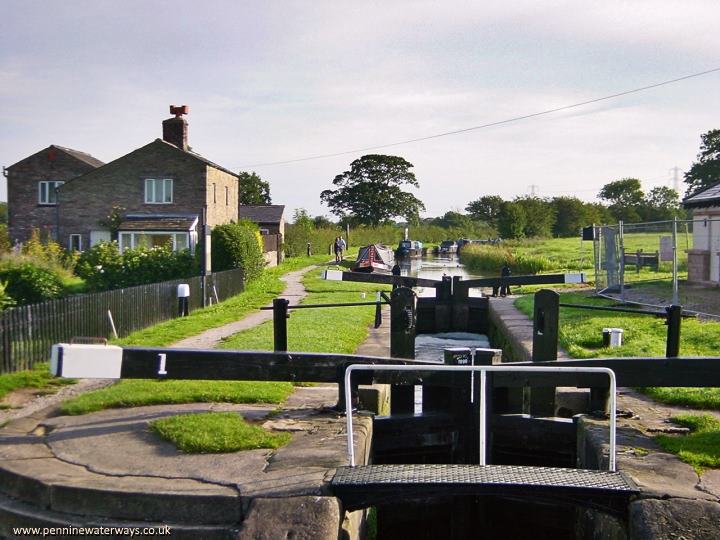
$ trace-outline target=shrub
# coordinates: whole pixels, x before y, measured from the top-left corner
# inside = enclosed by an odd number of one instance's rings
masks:
[[[7,283],[3,293],[9,295],[17,304],[25,304],[41,302],[59,297],[63,289],[63,283],[61,278],[56,272],[29,262],[22,262],[16,264],[7,259],[0,268],[0,281]]]
[[[221,271],[236,268],[242,268],[247,281],[260,275],[264,267],[262,240],[256,225],[244,220],[237,223],[233,222],[214,227],[212,231],[212,271]]]
[[[193,256],[186,250],[174,253],[169,245],[160,247],[127,249],[121,254],[116,242],[100,242],[80,255],[76,268],[76,273],[85,280],[91,290],[104,290],[158,282],[187,277],[197,274],[197,265]]]

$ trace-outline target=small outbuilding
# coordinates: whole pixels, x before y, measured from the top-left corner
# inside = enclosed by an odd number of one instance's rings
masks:
[[[238,210],[238,215],[239,219],[246,219],[257,224],[264,241],[264,253],[266,262],[271,266],[274,266],[282,261],[283,255],[282,250],[285,228],[284,211],[285,205],[239,205]]]
[[[720,283],[720,182],[684,200],[681,204],[686,208],[691,209],[693,213],[693,248],[688,250],[688,281],[699,283]]]

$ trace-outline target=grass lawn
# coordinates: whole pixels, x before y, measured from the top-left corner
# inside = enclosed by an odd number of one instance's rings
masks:
[[[689,428],[691,432],[687,435],[660,435],[655,438],[665,450],[677,454],[684,462],[691,464],[700,475],[705,468],[720,468],[720,420],[710,415],[683,415],[671,419],[675,422]]]
[[[199,334],[208,329],[218,327],[238,320],[249,313],[269,303],[284,290],[285,283],[279,279],[283,274],[315,264],[323,264],[329,260],[329,255],[317,255],[310,257],[290,258],[277,267],[266,269],[261,277],[249,283],[243,292],[221,303],[194,311],[187,317],[173,319],[133,333],[126,337],[112,342],[119,345],[154,346],[159,347],[166,346],[185,338]]]
[[[246,422],[239,414],[230,412],[218,412],[180,415],[153,421],[150,425],[150,429],[165,439],[175,444],[177,448],[186,453],[213,453],[234,452],[242,450],[265,448],[275,449],[287,443],[291,438],[290,433],[277,433],[265,430],[261,427]]]
[[[4,398],[7,394],[14,390],[24,388],[35,388],[55,392],[65,385],[73,384],[77,381],[73,379],[67,379],[55,378],[49,373],[49,363],[42,363],[37,365],[31,370],[10,373],[0,375],[0,399]]]
[[[568,308],[560,308],[559,343],[573,358],[649,356],[664,356],[667,330],[663,319],[644,315],[592,311]],[[658,436],[657,440],[666,450],[675,453],[683,460],[697,469],[720,467],[720,421],[710,415],[698,416],[686,415],[673,420],[691,429],[691,434],[684,436]],[[694,319],[684,319],[682,323],[680,351],[683,356],[704,356],[717,354],[717,344],[720,339],[720,323],[699,321]],[[698,409],[720,409],[720,388],[660,388],[651,387],[639,389],[655,400],[664,403],[687,406]],[[611,349],[602,347],[602,330],[606,327],[619,327],[624,329],[623,346]],[[566,303],[601,305],[613,305],[614,302],[580,293],[561,293],[561,302]],[[529,295],[519,298],[515,303],[517,308],[532,317],[533,296]]]
[[[667,331],[663,318],[658,318],[647,315],[592,311],[562,307],[560,311],[559,343],[574,358],[649,356],[664,356]],[[684,319],[682,323],[680,348],[682,356],[692,356],[715,355],[720,337],[720,323],[699,321],[694,319]],[[576,293],[561,293],[561,303],[569,303],[609,306],[616,305],[613,301],[601,298],[592,298],[588,294]],[[610,349],[602,347],[602,329],[606,327],[619,327],[624,329],[623,343],[622,347]],[[533,295],[528,295],[515,300],[516,307],[531,317],[533,308]]]
[[[281,403],[291,394],[293,387],[289,382],[209,381],[197,380],[125,380],[104,389],[85,393],[62,403],[61,412],[68,415],[79,415],[110,408],[132,407],[150,405],[207,402],[244,403]]]
[[[291,315],[288,321],[288,349],[292,351],[325,352],[352,354],[368,335],[368,328],[374,319],[375,308],[371,306],[306,309],[291,310]],[[391,290],[383,285],[321,280],[319,276],[320,272],[312,271],[304,276],[303,283],[309,294],[301,303],[313,304],[374,301],[378,290]],[[273,350],[273,326],[271,320],[257,327],[246,330],[228,338],[220,344],[220,348],[244,350]]]

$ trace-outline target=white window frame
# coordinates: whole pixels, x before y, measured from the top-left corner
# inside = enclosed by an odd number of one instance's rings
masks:
[[[64,181],[47,180],[38,182],[38,205],[57,205],[57,188],[64,184]],[[44,189],[45,200],[43,200],[43,187]]]
[[[174,183],[172,178],[145,178],[144,183],[144,198],[146,204],[172,204],[174,201]],[[169,201],[168,198],[168,190],[169,192]]]
[[[123,231],[119,232],[119,244],[121,251],[124,251],[123,244],[125,239],[129,236],[130,241],[128,246],[124,246],[133,249],[138,245],[137,238],[139,236],[152,235],[169,235],[172,240],[172,247],[173,251],[178,251],[178,236],[186,236],[185,247],[184,249],[189,249],[193,251],[195,242],[192,234],[188,231],[171,231],[148,230],[144,231]]]
[[[68,247],[69,251],[82,251],[82,235],[80,234],[70,234],[69,237],[69,242]],[[73,241],[74,237],[78,239],[77,244],[77,248],[76,250],[73,246]]]

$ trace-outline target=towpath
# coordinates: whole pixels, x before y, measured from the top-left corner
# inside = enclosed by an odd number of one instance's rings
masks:
[[[272,319],[274,313],[268,310],[254,312],[239,320],[220,327],[209,329],[202,333],[179,341],[171,345],[172,348],[191,348],[208,349],[215,348],[222,339],[229,337],[241,331],[252,328]],[[302,276],[318,266],[313,265],[285,274],[279,278],[287,284],[280,296],[289,300],[291,304],[295,304],[308,295],[302,283]]]

